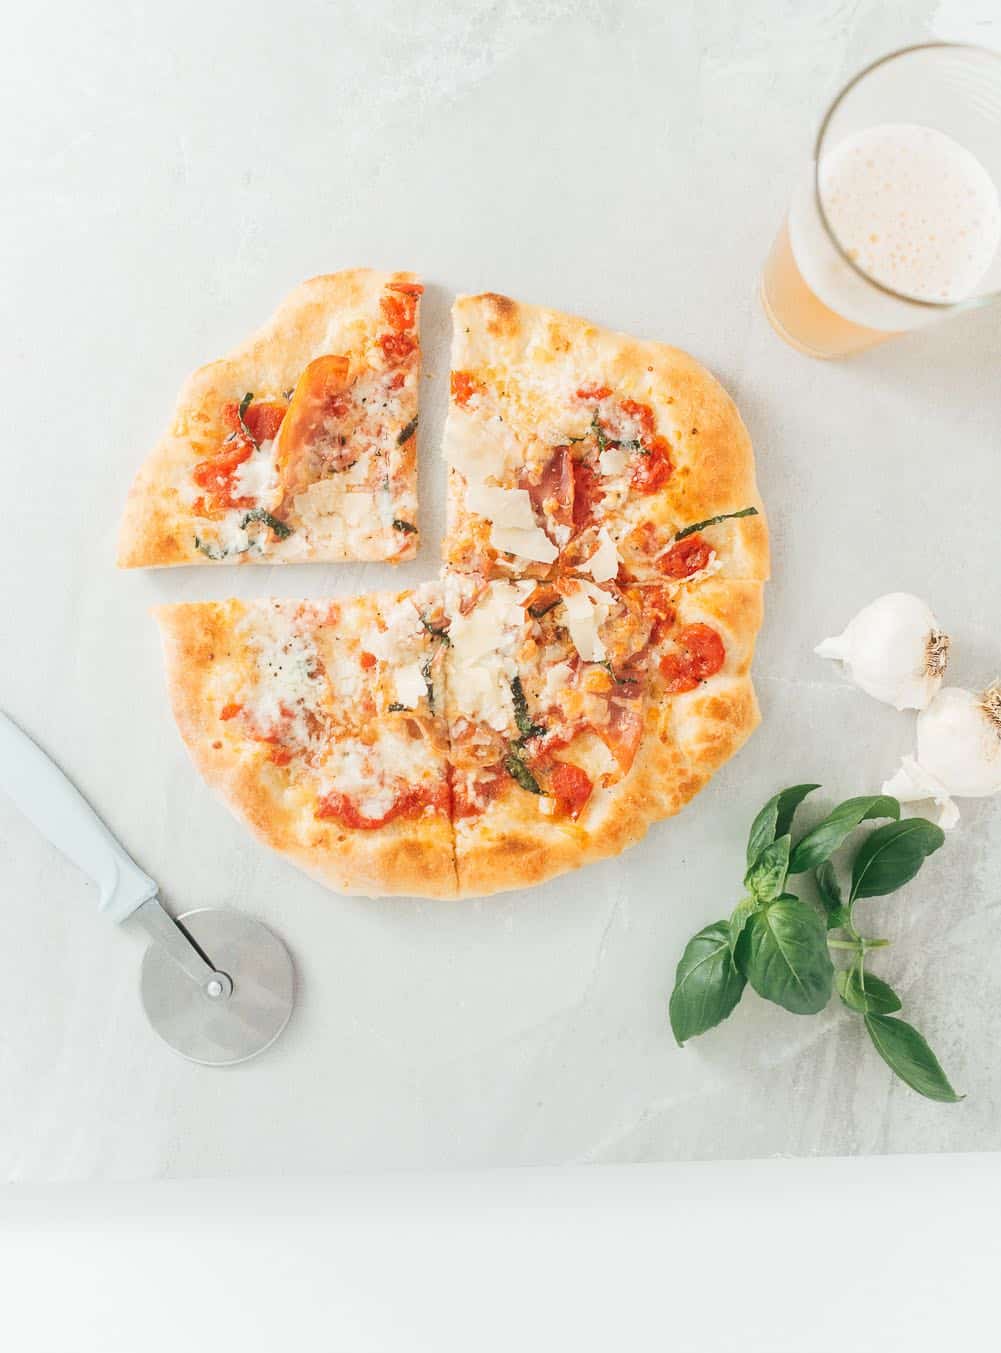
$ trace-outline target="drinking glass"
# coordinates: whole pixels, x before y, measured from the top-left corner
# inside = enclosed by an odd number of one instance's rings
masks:
[[[820,125],[813,162],[802,178],[762,272],[761,295],[766,315],[779,336],[805,354],[823,359],[844,356],[1001,297],[1001,53],[968,44],[935,43],[911,47],[885,56],[862,71],[838,94]]]

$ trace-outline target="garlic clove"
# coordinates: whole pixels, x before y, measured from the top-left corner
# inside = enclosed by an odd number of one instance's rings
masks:
[[[960,815],[957,806],[943,785],[925,771],[913,757],[904,756],[900,767],[894,776],[883,783],[881,793],[897,798],[902,804],[932,799],[940,809],[938,824],[944,830],[952,830],[958,823]]]
[[[926,603],[912,594],[897,592],[878,597],[851,620],[841,635],[826,639],[814,649],[819,656],[841,662],[851,680],[869,695],[898,709],[924,709],[939,690],[948,659],[949,637],[942,632],[934,615]]]

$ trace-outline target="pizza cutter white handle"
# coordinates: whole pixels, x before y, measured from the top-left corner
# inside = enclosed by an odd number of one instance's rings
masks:
[[[157,884],[136,865],[67,777],[21,729],[0,711],[0,788],[54,845],[96,883],[99,889],[99,910],[116,922],[121,922],[158,893]]]

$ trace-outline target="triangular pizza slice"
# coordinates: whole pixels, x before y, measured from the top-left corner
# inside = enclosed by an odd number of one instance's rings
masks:
[[[358,269],[315,278],[298,287],[257,334],[230,355],[195,372],[182,391],[169,430],[139,472],[128,499],[120,532],[119,565],[135,567],[198,563],[274,563],[304,561],[377,560],[396,562],[414,557],[417,547],[416,437],[419,370],[418,308],[422,287],[411,273]]]
[[[705,369],[680,350],[602,329],[587,321],[491,294],[460,297],[454,305],[451,398],[443,448],[449,469],[449,509],[445,559],[450,566],[490,577],[550,577],[569,572],[601,584],[614,580],[621,584],[713,576],[762,580],[768,575],[767,532],[756,485],[751,442],[731,398]]]

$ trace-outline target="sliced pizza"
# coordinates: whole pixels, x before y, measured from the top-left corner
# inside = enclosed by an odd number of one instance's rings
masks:
[[[396,562],[414,557],[417,547],[416,437],[419,370],[418,309],[422,287],[409,272],[388,273],[362,269],[313,278],[290,295],[263,329],[228,357],[196,371],[182,391],[168,432],[138,473],[127,503],[119,541],[119,565],[135,567],[199,563],[270,563],[358,559]]]
[[[459,894],[478,895],[534,884],[593,860],[614,855],[644,835],[649,825],[678,811],[752,732],[759,719],[749,672],[761,611],[761,584],[713,579],[694,589],[665,583],[627,586],[563,577],[555,581],[491,580],[455,575],[446,580],[446,692]]]
[[[455,303],[450,405],[443,449],[449,469],[449,513],[445,560],[453,567],[490,577],[549,577],[570,572],[600,584],[710,577],[762,580],[768,575],[767,533],[755,480],[751,441],[732,401],[714,378],[689,355],[659,343],[641,341],[550,310],[524,305],[497,294],[461,297]]]
[[[445,620],[440,587],[433,583],[415,591],[312,602],[269,601],[179,604],[157,611],[165,646],[168,687],[176,720],[196,767],[262,841],[332,888],[349,894],[448,897],[456,894],[443,678]]]

